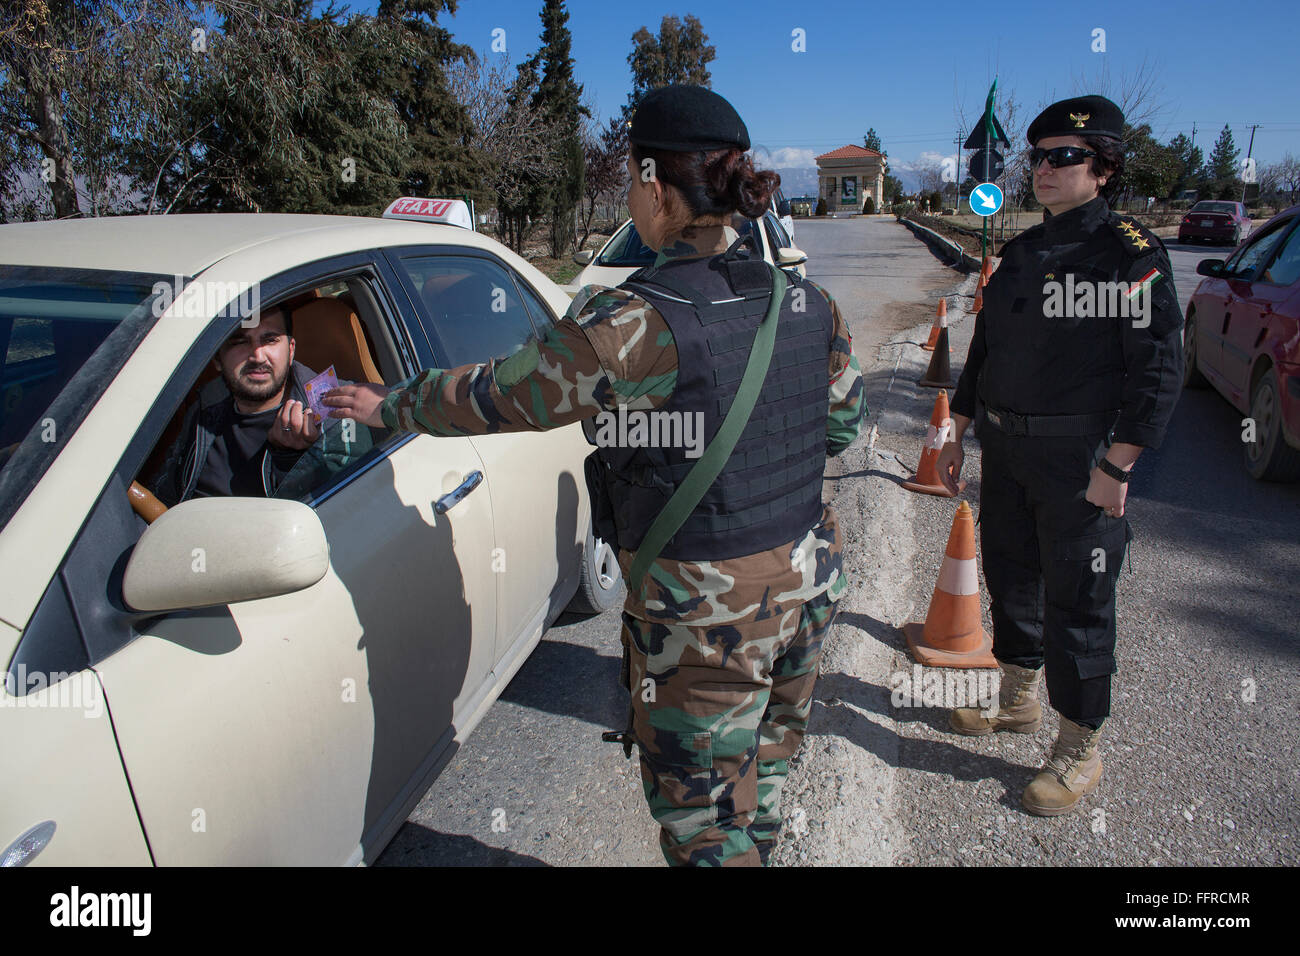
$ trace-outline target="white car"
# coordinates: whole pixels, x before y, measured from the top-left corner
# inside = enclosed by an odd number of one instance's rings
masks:
[[[585,268],[563,290],[573,296],[587,284],[615,288],[639,269],[653,264],[657,254],[644,244],[632,220],[628,218],[599,251],[585,250],[574,255],[574,261]],[[763,227],[757,231],[765,260],[805,276],[806,255],[794,246],[781,222],[771,209],[762,216]],[[741,234],[753,232],[757,221],[736,216],[733,227]]]
[[[256,293],[262,306],[290,304],[299,361],[319,371],[332,364],[340,378],[394,384],[425,367],[451,367],[508,353],[544,333],[570,301],[556,285],[499,243],[467,229],[433,222],[304,215],[169,215],[32,223],[0,226],[0,395],[0,650],[8,670],[0,699],[0,860],[59,865],[355,864],[374,860],[566,604],[592,612],[617,606],[621,584],[613,552],[591,535],[583,462],[590,449],[578,424],[548,432],[443,438],[373,429],[369,452],[267,497],[186,500],[154,518],[136,484],[161,458],[191,397],[212,377],[211,358],[242,318],[227,304]]]

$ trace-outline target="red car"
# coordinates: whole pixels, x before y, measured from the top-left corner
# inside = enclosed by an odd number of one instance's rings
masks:
[[[1254,422],[1254,441],[1248,440],[1250,424],[1243,425],[1246,470],[1260,480],[1290,480],[1300,477],[1300,206],[1295,206],[1272,218],[1226,260],[1209,259],[1199,262],[1197,272],[1204,277],[1190,300],[1184,329],[1185,387],[1212,386]]]
[[[1235,246],[1251,233],[1251,219],[1242,202],[1204,200],[1195,204],[1183,218],[1179,226],[1178,241],[1182,243],[1198,240],[1227,243]]]

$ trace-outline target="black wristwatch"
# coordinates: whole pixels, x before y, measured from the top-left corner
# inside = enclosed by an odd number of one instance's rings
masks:
[[[1131,476],[1131,471],[1126,471],[1116,466],[1103,456],[1098,463],[1098,468],[1105,474],[1122,483],[1128,482]]]

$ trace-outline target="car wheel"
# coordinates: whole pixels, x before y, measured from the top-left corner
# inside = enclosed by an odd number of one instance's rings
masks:
[[[1282,409],[1277,375],[1274,369],[1268,368],[1253,389],[1250,409],[1255,425],[1255,442],[1244,442],[1246,468],[1253,478],[1263,481],[1290,481],[1300,477],[1300,451],[1287,445],[1283,432]]]
[[[1199,368],[1197,354],[1198,342],[1196,332],[1195,313],[1189,310],[1185,323],[1183,333],[1183,355],[1184,363],[1183,388],[1206,388],[1209,383]]]
[[[608,543],[596,537],[589,524],[586,544],[584,549],[579,587],[568,606],[569,611],[584,614],[600,614],[619,606],[623,599],[624,587],[616,552]]]

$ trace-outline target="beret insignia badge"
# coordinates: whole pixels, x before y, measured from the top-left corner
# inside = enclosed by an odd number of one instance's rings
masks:
[[[1084,128],[1085,123],[1090,117],[1090,113],[1069,113],[1070,118],[1074,123],[1076,128]]]

